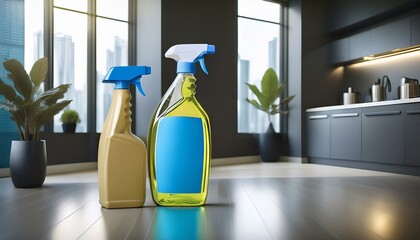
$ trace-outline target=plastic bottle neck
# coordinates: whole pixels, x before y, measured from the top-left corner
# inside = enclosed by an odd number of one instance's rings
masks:
[[[193,74],[189,73],[187,74],[182,74],[183,76],[181,91],[182,95],[183,98],[189,100],[187,99],[191,99],[195,98],[196,88],[196,84],[195,86],[196,79]]]
[[[115,133],[131,133],[131,106],[132,106],[130,102],[131,98],[131,95],[128,89],[115,89],[113,95],[113,97],[110,110],[114,111],[114,114],[118,114],[117,119],[115,123]]]
[[[130,83],[126,81],[118,81],[114,83],[116,84],[115,85],[114,90],[122,90],[127,89],[128,91]]]
[[[184,62],[178,61],[177,64],[177,73],[183,73],[187,74],[189,73],[194,74],[196,70],[196,68],[195,63],[191,62]]]

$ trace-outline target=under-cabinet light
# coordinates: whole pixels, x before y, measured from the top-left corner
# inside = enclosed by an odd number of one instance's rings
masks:
[[[416,51],[420,51],[420,45],[417,45],[412,47],[406,48],[402,48],[396,49],[386,52],[378,54],[374,54],[363,57],[364,62],[365,61],[369,61],[384,58],[399,55],[407,53],[415,52]]]

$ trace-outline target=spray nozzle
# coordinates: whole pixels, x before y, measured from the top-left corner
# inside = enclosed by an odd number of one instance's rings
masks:
[[[168,49],[166,53],[165,52],[165,57],[173,59],[177,61],[177,73],[195,73],[195,64],[198,60],[203,71],[208,74],[205,64],[204,59],[205,54],[211,54],[215,53],[215,46],[206,44],[181,44],[179,45],[175,45]]]
[[[115,83],[115,89],[129,89],[129,85],[131,84],[135,85],[140,93],[145,96],[144,92],[141,85],[140,80],[143,75],[151,74],[151,67],[145,66],[117,66],[110,68],[107,74],[104,78],[102,82],[105,83]]]

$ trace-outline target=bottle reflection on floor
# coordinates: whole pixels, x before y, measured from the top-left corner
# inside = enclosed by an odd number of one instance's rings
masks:
[[[154,239],[203,239],[206,235],[206,211],[204,207],[157,207],[153,224],[151,230],[153,231],[152,235]]]

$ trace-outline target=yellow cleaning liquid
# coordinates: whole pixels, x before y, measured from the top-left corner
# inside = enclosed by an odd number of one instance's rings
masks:
[[[203,205],[206,201],[208,189],[211,152],[210,125],[209,119],[206,113],[197,101],[195,97],[195,77],[191,74],[178,74],[177,78],[166,94],[162,99],[157,109],[152,118],[149,130],[148,147],[149,157],[149,176],[153,199],[158,205],[167,206],[196,206]]]
[[[150,74],[151,70],[150,67],[140,66],[112,67],[103,81],[103,83],[115,83],[111,105],[100,137],[98,153],[99,203],[106,208],[119,208],[142,207],[145,201],[146,181],[146,161],[147,151],[144,142],[132,133],[131,128],[131,96],[129,89],[129,84],[135,84],[140,92],[144,95],[140,82],[141,75]]]

